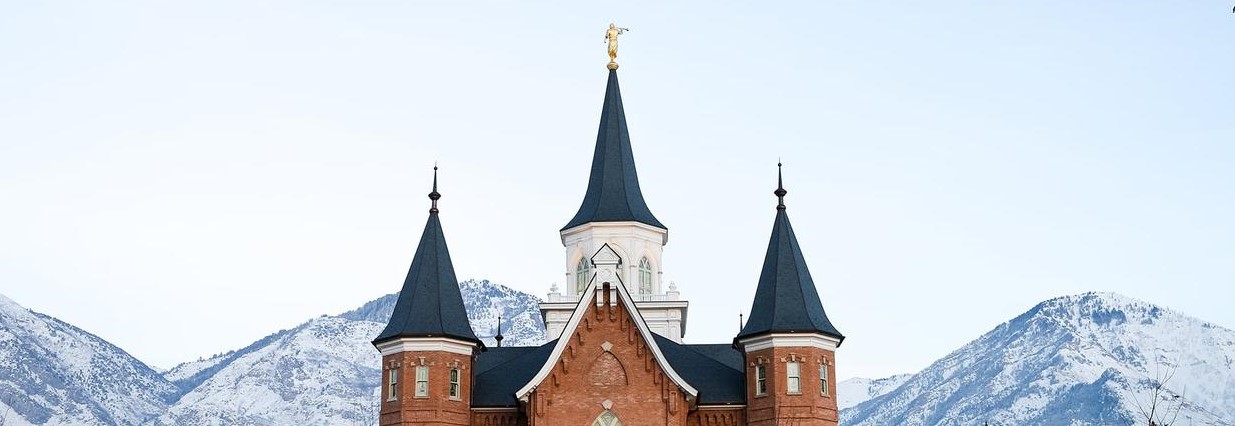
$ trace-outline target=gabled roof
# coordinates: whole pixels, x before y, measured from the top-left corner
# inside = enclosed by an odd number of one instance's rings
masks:
[[[438,216],[437,201],[440,197],[437,188],[436,167],[435,167],[433,189],[429,196],[432,201],[432,207],[406,278],[387,326],[374,340],[374,344],[402,337],[451,337],[483,345],[471,328],[463,303],[458,283]]]
[[[601,280],[596,279],[599,270],[594,270],[592,278],[579,301],[570,319],[560,335],[568,338],[559,338],[553,346],[553,349],[538,372],[514,393],[517,399],[523,398],[548,377],[569,343],[569,336],[572,336],[588,309],[597,303],[593,301]],[[622,283],[620,276],[614,276],[617,283],[614,287],[622,306],[633,319],[637,329],[657,363],[668,378],[690,396],[696,398],[700,392],[682,377],[674,368],[656,342],[654,335],[635,306],[634,300]],[[606,243],[598,251],[593,260],[607,251],[612,255],[613,249]]]
[[[576,215],[563,227],[562,231],[591,222],[635,221],[662,229],[667,229],[650,211],[641,193],[623,107],[616,71],[610,69],[588,186],[582,203]]]
[[[843,341],[844,337],[830,322],[823,308],[814,283],[787,215],[783,199],[786,193],[782,182],[774,193],[780,198],[773,228],[749,318],[734,342],[750,337],[770,333],[820,333]]]

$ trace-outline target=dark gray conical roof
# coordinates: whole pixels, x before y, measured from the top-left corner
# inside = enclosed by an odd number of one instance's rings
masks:
[[[734,341],[767,333],[818,333],[843,340],[844,336],[833,326],[827,317],[787,214],[783,199],[786,192],[781,184],[775,192],[780,200],[778,206],[773,228],[749,318]]]
[[[440,197],[436,187],[436,166],[433,189],[429,196],[433,201],[429,216],[392,315],[386,327],[372,343],[376,344],[399,337],[451,337],[480,344],[470,325],[462,299],[459,286],[438,216],[437,201]]]
[[[641,193],[623,107],[616,71],[610,69],[588,186],[582,203],[577,213],[561,230],[567,229],[591,222],[635,221],[663,229],[667,229],[650,211]]]

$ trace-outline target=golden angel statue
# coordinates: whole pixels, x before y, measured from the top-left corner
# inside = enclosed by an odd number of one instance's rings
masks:
[[[607,28],[605,39],[608,45],[608,53],[610,57],[610,64],[616,65],[617,47],[618,49],[618,36],[629,30],[628,28],[621,28],[612,23],[611,23],[608,29]]]

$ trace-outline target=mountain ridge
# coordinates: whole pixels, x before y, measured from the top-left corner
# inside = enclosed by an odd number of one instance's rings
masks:
[[[1201,425],[1231,425],[1235,414],[1235,378],[1230,367],[1235,357],[1235,332],[1166,308],[1110,292],[1089,292],[1049,299],[989,331],[917,373],[895,389],[842,411],[842,425],[855,426],[891,424],[910,425],[1015,424],[1020,425],[1085,425],[1130,424],[1141,419],[1137,404],[1145,405],[1145,395],[1155,383],[1154,365],[1172,369],[1174,376],[1165,386],[1169,395],[1184,394],[1184,406],[1180,418]],[[1187,396],[1182,388],[1205,389],[1205,393]]]
[[[1235,332],[1172,309],[1109,292],[1089,292],[1047,299],[971,341],[917,373],[878,379],[850,379],[837,384],[842,426],[991,424],[996,425],[1082,425],[1131,424],[1139,420],[1137,407],[1163,370],[1175,373],[1164,385],[1166,396],[1180,395],[1183,406],[1180,420],[1199,425],[1235,426]],[[312,318],[294,327],[274,332],[243,347],[173,367],[162,374],[89,332],[0,298],[0,359],[5,365],[40,364],[41,378],[16,383],[0,369],[0,416],[8,409],[5,425],[80,425],[375,424],[380,358],[369,342],[388,320],[397,294],[388,294],[341,313]],[[474,332],[491,346],[500,315],[506,345],[537,345],[545,342],[536,297],[484,280],[469,280],[459,283]],[[122,366],[105,371],[116,376],[96,379],[98,392],[72,391],[64,365],[73,371],[87,370],[97,355],[101,365]],[[16,389],[27,389],[43,403],[19,402],[17,410],[4,402]],[[133,399],[128,393],[103,386],[116,383],[151,389]]]

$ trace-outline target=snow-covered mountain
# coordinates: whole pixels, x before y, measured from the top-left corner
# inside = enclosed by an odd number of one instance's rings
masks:
[[[905,381],[895,389],[841,412],[842,426],[907,425],[1119,425],[1148,424],[1139,407],[1148,407],[1154,385],[1161,382],[1168,404],[1183,403],[1176,425],[1235,425],[1235,332],[1173,311],[1111,293],[1088,293],[1049,300],[978,338]]]
[[[837,404],[840,409],[850,408],[875,397],[883,395],[897,388],[914,375],[911,374],[901,374],[879,379],[857,378],[848,379],[837,383]]]
[[[383,328],[391,315],[397,294],[382,297],[341,315],[317,317],[290,330],[279,331],[244,348],[207,359],[183,364],[167,372],[166,376],[188,392],[151,425],[375,425],[379,402],[380,357],[370,342]],[[469,280],[460,283],[469,318],[477,335],[492,346],[497,327],[497,315],[502,315],[503,344],[513,346],[538,345],[544,342],[544,327],[539,314],[537,298],[488,281]]]
[[[146,365],[119,348],[92,334],[51,317],[25,309],[4,296],[0,296],[0,423],[7,426],[46,425],[138,425],[147,419],[164,411],[177,392],[176,387]]]
[[[1110,293],[1091,293],[1048,300],[991,331],[916,374],[877,379],[853,379],[838,383],[843,425],[1141,425],[1138,407],[1148,404],[1152,385],[1171,372],[1164,384],[1170,403],[1183,403],[1177,424],[1235,426],[1235,332],[1167,309]],[[0,418],[3,425],[370,425],[376,423],[379,356],[369,343],[389,319],[396,295],[386,295],[344,314],[314,318],[294,328],[278,331],[246,347],[178,366],[161,375],[100,338],[50,317],[29,311],[0,296]],[[486,281],[464,281],[460,286],[476,334],[492,345],[499,313],[506,345],[536,345],[545,342],[536,297]]]

